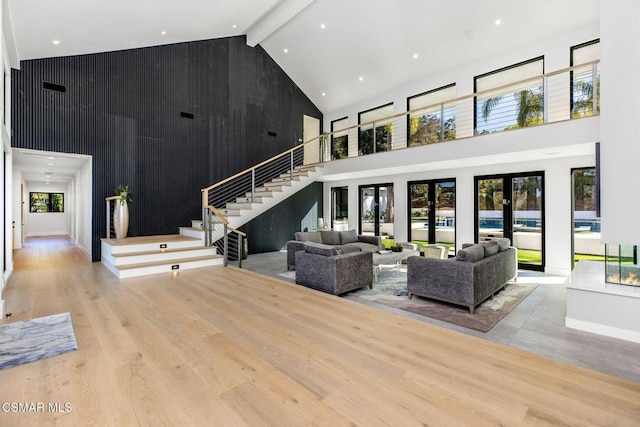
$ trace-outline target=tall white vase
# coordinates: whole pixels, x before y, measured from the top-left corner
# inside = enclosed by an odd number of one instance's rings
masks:
[[[117,240],[123,239],[127,237],[129,221],[129,214],[128,205],[126,201],[124,202],[116,201],[116,205],[114,211],[113,224]]]

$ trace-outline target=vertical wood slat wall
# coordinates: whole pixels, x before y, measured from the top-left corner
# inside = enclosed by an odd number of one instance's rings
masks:
[[[93,155],[93,228],[92,249],[94,261],[100,261],[100,238],[105,236],[104,198],[112,194],[118,184],[128,184],[132,191],[130,235],[175,234],[178,227],[200,217],[200,189],[294,146],[302,136],[304,114],[322,119],[322,114],[259,45],[253,49],[246,45],[244,36],[95,54],[23,61],[20,70],[12,70],[13,147]],[[43,89],[43,81],[65,86],[66,93]],[[193,119],[181,117],[182,112],[193,114]]]

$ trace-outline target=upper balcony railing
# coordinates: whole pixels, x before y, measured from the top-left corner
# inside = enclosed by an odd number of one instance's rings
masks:
[[[392,150],[431,144],[533,126],[592,116],[600,113],[600,93],[599,60],[566,68],[479,92],[473,93],[416,109],[387,116],[372,122],[362,123],[324,134],[304,144],[318,143],[318,150],[306,149],[304,153],[312,153],[309,157],[305,156],[305,163],[322,162]],[[315,151],[319,156],[313,158]]]
[[[224,204],[240,199],[245,202],[254,201],[257,188],[277,176],[293,175],[293,168],[305,164],[312,164],[386,151],[439,143],[493,133],[598,115],[600,111],[600,93],[599,60],[540,75],[487,90],[449,99],[443,102],[387,116],[377,120],[348,127],[329,133],[324,133],[241,172],[203,189],[203,209],[225,222]]]

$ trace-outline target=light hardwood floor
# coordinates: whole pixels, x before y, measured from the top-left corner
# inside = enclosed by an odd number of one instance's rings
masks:
[[[70,413],[0,413],[0,426],[39,425],[171,426],[252,425],[344,425],[445,426],[468,425],[574,425],[587,426],[640,425],[640,384],[635,383],[466,335],[236,268],[213,267],[138,278],[119,280],[98,263],[90,263],[64,239],[31,239],[25,248],[15,253],[15,272],[5,292],[7,311],[14,313],[10,322],[70,311],[79,348],[74,352],[0,371],[0,402],[59,402],[73,405]]]

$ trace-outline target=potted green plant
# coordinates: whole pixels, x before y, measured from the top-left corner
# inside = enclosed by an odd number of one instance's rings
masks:
[[[391,247],[391,251],[396,252],[402,252],[403,248],[402,244],[400,243],[395,243],[395,245]]]
[[[129,217],[128,203],[132,201],[130,189],[128,185],[119,185],[115,190],[115,195],[120,197],[120,203],[116,203],[114,210],[113,220],[113,224],[117,240],[126,238],[128,233]]]

